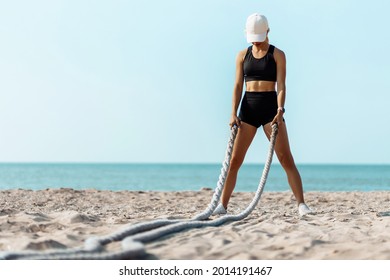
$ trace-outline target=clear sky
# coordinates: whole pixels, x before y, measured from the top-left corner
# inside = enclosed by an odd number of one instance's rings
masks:
[[[223,160],[228,136],[236,53],[248,46],[243,32],[247,15],[258,12],[267,16],[271,31],[269,35],[270,42],[285,52],[287,59],[287,82],[286,119],[292,150],[297,163],[390,163],[390,130],[388,109],[390,104],[390,32],[389,1],[330,0],[326,1],[297,0],[293,1],[181,0],[120,1],[52,0],[1,1],[0,14],[0,162],[203,162],[218,163]],[[260,130],[247,155],[246,162],[260,163],[264,162],[268,144]]]

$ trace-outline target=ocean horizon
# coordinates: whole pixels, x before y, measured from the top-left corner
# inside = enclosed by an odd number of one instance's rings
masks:
[[[185,191],[189,190],[196,191],[202,188],[215,188],[221,171],[221,164],[202,163],[0,163],[0,190],[13,189],[27,189],[38,190],[50,188],[71,188],[80,190],[87,189],[109,190],[116,191],[126,190],[145,191]],[[374,164],[297,164],[303,181],[304,191],[381,191],[390,190],[390,165]],[[239,173],[235,191],[251,192],[256,190],[263,171],[263,164],[244,163]],[[264,191],[286,191],[290,190],[285,173],[280,165],[274,163],[271,167]]]

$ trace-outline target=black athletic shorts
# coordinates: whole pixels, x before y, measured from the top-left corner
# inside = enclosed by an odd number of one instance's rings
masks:
[[[264,125],[272,121],[276,115],[278,106],[277,101],[277,96],[276,91],[260,92],[250,92],[246,91],[242,101],[240,110],[239,117],[241,121],[249,124],[258,128],[262,125]]]

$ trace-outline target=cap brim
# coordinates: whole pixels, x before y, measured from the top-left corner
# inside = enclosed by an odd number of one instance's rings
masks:
[[[259,34],[247,34],[246,39],[247,37],[247,41],[248,43],[259,42],[264,42],[266,39],[267,35],[266,31],[265,33]]]

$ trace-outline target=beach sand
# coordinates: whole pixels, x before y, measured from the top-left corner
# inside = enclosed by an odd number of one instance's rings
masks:
[[[178,232],[146,244],[146,255],[142,257],[146,259],[223,260],[231,259],[308,260],[336,259],[340,260],[359,259],[368,260],[390,259],[390,216],[380,215],[390,211],[390,192],[307,192],[305,197],[308,205],[316,210],[317,214],[299,218],[297,211],[297,207],[291,192],[264,192],[258,205],[251,215],[244,220],[228,223],[218,227],[205,227]],[[210,188],[197,191],[170,192],[110,191],[61,189],[33,190],[0,190],[0,251],[40,250],[79,247],[89,237],[110,234],[129,224],[159,218],[189,218],[202,211],[210,202],[213,192]],[[244,209],[253,197],[254,193],[233,193],[228,212],[237,213]]]

